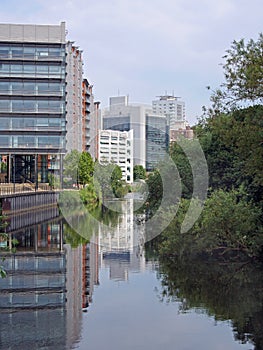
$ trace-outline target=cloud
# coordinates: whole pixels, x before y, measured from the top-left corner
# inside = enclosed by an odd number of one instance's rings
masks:
[[[187,114],[193,116],[201,113],[201,106],[208,103],[208,96],[205,86],[210,85],[215,88],[222,82],[223,74],[219,65],[222,61],[222,57],[234,39],[257,37],[261,30],[262,18],[262,0],[223,0],[219,1],[203,0],[128,0],[99,0],[95,1],[87,0],[27,0],[21,1],[1,0],[0,16],[4,22],[57,24],[61,21],[66,21],[68,32],[68,39],[75,41],[83,50],[85,73],[94,85],[97,99],[102,100],[103,104],[107,104],[109,96],[117,93],[118,89],[131,95],[130,99],[150,103],[157,95],[174,90],[185,100]]]

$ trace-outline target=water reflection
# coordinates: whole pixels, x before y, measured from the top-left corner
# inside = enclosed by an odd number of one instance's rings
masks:
[[[234,334],[235,340],[245,344],[248,342],[254,345],[255,350],[263,349],[263,279],[262,266],[240,263],[221,264],[217,263],[209,263],[202,261],[173,261],[168,260],[160,262],[158,274],[162,285],[162,289],[158,293],[160,300],[166,302],[179,302],[179,309],[181,313],[186,313],[194,310],[199,313],[203,313],[209,316],[213,316],[216,322],[219,321],[231,320],[231,324]]]
[[[136,221],[136,217],[134,214],[134,200],[118,201],[118,208],[114,207],[112,202],[111,207],[113,209],[118,210],[118,215],[114,227],[108,227],[104,225],[100,225],[98,237],[100,258],[101,258],[101,268],[109,268],[109,278],[115,280],[128,280],[129,276],[129,271],[134,272],[144,271],[145,267],[144,244],[144,225],[138,225]]]
[[[157,261],[153,254],[153,247],[149,243],[144,250],[145,227],[134,213],[134,203],[130,200],[111,203],[111,210],[102,212],[98,207],[91,213],[99,224],[95,228],[82,211],[71,216],[74,227],[85,231],[86,235],[80,235],[55,211],[52,219],[21,228],[21,217],[15,226],[10,217],[8,230],[10,236],[9,245],[14,238],[18,242],[15,253],[10,252],[2,253],[6,258],[3,264],[7,271],[7,278],[0,281],[0,349],[59,349],[118,348],[154,350],[165,344],[165,349],[173,349],[176,344],[181,348],[197,349],[196,345],[189,345],[186,338],[190,338],[197,321],[194,317],[188,319],[188,323],[177,315],[187,315],[194,311],[205,316],[212,317],[217,322],[229,320],[236,341],[227,340],[227,349],[263,349],[263,271],[254,266],[233,264],[229,265],[209,264],[202,262],[185,262]],[[202,349],[211,349],[211,335],[204,325],[204,333],[199,332],[199,344],[202,337]],[[134,346],[134,329],[141,342]],[[168,309],[161,307],[164,303],[177,306]],[[45,219],[51,214],[46,212],[38,217]],[[107,335],[104,340],[99,337],[100,331]],[[147,343],[143,343],[145,335],[148,334]],[[238,342],[250,344],[245,348]],[[177,328],[182,332],[174,333]],[[183,338],[181,344],[178,338]],[[117,331],[121,326],[122,332]]]

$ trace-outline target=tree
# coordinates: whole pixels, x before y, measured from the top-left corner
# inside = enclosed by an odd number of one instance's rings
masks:
[[[125,181],[122,180],[122,173],[121,168],[117,165],[111,163],[105,164],[96,163],[95,167],[94,176],[95,181],[98,183],[101,192],[102,202],[107,198],[111,198],[115,197],[120,198],[124,196],[127,192],[127,187]]]
[[[69,177],[74,181],[72,182],[77,182],[78,172],[79,161],[80,159],[81,153],[76,150],[73,150],[65,156],[64,161],[64,175]]]
[[[250,39],[246,44],[244,39],[237,41],[233,41],[231,48],[226,51],[226,55],[224,56],[225,62],[223,66],[224,71],[225,81],[221,86],[221,89],[216,90],[211,97],[211,100],[215,111],[221,111],[230,107],[230,109],[239,105],[256,104],[263,102],[263,35],[261,32],[257,41]]]
[[[142,165],[135,165],[133,170],[133,174],[134,180],[135,181],[139,179],[144,179],[142,180],[146,179],[146,171]]]
[[[94,168],[94,164],[93,160],[91,156],[88,152],[82,152],[79,159],[78,168],[78,179],[81,184],[85,185],[91,183],[92,175],[93,177]]]

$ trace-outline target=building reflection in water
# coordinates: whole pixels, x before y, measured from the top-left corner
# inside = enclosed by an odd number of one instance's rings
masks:
[[[120,213],[117,218],[116,225],[112,228],[104,226],[100,228],[98,238],[99,236],[99,245],[100,261],[101,267],[109,269],[109,278],[115,280],[128,280],[129,276],[129,271],[136,272],[145,270],[146,264],[144,254],[144,226],[137,223],[137,215],[134,215],[134,201],[130,199],[128,200],[119,202],[121,208],[119,209]]]
[[[116,280],[128,280],[129,271],[141,271],[145,269],[145,261],[143,247],[143,227],[136,224],[133,212],[133,201],[121,201],[121,212],[115,216],[113,225],[99,225],[99,235],[93,235],[90,242],[74,245],[67,243],[65,236],[66,224],[63,218],[57,216],[51,220],[12,231],[12,218],[9,219],[9,239],[7,249],[11,246],[12,239],[17,241],[15,254],[10,251],[0,253],[6,259],[1,263],[7,272],[7,277],[0,280],[0,348],[25,350],[42,348],[49,349],[70,349],[79,341],[81,332],[82,311],[87,308],[92,299],[95,285],[99,285],[99,267],[109,268],[109,278]]]
[[[45,222],[9,233],[9,244],[14,238],[18,242],[15,253],[7,252],[1,254],[5,259],[2,263],[7,273],[7,277],[0,280],[0,349],[37,349],[41,348],[50,349],[70,349],[79,338],[81,327],[82,308],[87,306],[91,300],[94,286],[98,281],[98,246],[93,243],[73,248],[63,240],[63,228],[65,223],[62,218],[58,217],[50,221]]]

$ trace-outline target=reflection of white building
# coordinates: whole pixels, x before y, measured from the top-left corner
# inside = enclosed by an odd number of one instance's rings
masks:
[[[145,261],[143,248],[144,242],[144,225],[138,225],[135,220],[134,209],[134,204],[133,200],[121,201],[121,211],[118,216],[117,224],[111,227],[102,224],[99,231],[99,247],[101,262],[101,267],[109,267],[110,279],[121,280],[128,280],[128,271],[141,271],[145,269]]]
[[[99,130],[99,150],[98,154],[100,163],[112,163],[116,164],[121,167],[122,173],[122,179],[129,183],[133,183],[133,130],[128,131],[104,130]]]

